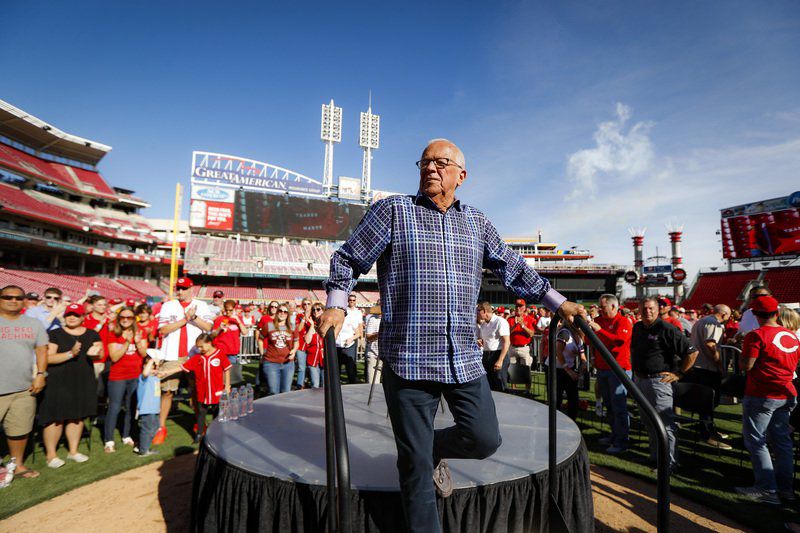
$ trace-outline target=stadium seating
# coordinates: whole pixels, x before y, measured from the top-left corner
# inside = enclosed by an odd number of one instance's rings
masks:
[[[52,205],[39,200],[16,187],[0,183],[0,204],[5,211],[62,226],[84,231],[89,229],[90,225],[83,221],[80,213],[66,208],[61,205]]]
[[[155,285],[142,280],[115,280],[108,278],[93,276],[84,276],[57,274],[48,272],[30,271],[0,268],[0,284],[5,285],[12,284],[21,286],[26,292],[32,291],[41,294],[49,287],[58,287],[75,301],[85,296],[87,290],[95,290],[107,298],[136,299],[141,299],[147,296],[164,296],[163,292]]]
[[[719,304],[725,304],[737,310],[744,302],[739,298],[749,282],[757,279],[761,273],[760,271],[738,271],[736,272],[724,272],[700,273],[690,294],[681,304],[684,308],[700,308],[704,303]]]
[[[780,302],[789,303],[800,303],[800,267],[788,267],[786,268],[777,268],[766,270],[762,281],[770,288],[774,295]]]
[[[210,285],[205,287],[203,294],[203,298],[211,299],[214,291],[219,290],[223,291],[225,299],[244,300],[254,300],[260,298],[259,293],[259,289],[255,287],[216,286],[212,286]]]

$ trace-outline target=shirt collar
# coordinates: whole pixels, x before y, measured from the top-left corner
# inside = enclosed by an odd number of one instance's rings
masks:
[[[415,205],[426,205],[434,209],[439,210],[438,206],[428,197],[419,190],[414,197],[413,201]],[[462,211],[462,206],[459,199],[455,199],[449,208],[452,208],[459,212]]]

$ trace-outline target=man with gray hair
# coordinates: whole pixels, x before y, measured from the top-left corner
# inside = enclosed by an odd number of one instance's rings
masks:
[[[606,452],[613,454],[618,454],[626,451],[629,446],[629,432],[630,424],[627,403],[627,390],[602,357],[596,353],[594,364],[597,371],[597,382],[603,401],[607,408],[611,432],[610,437],[601,438],[601,443],[610,445]],[[623,370],[631,377],[630,349],[632,330],[631,322],[619,312],[619,300],[614,294],[603,294],[599,301],[599,316],[589,324]]]
[[[721,381],[725,371],[719,349],[719,345],[724,331],[724,325],[731,317],[731,310],[727,305],[719,304],[713,308],[713,313],[702,318],[693,327],[691,333],[691,340],[693,345],[698,351],[698,356],[691,370],[686,377],[686,382],[699,384],[712,388],[714,392],[714,409],[719,405]],[[721,434],[716,430],[713,418],[713,411],[706,414],[700,414],[701,427],[700,431],[702,439],[708,444],[721,449],[729,450],[733,447],[721,441],[727,436]]]
[[[416,195],[395,195],[374,203],[348,240],[332,255],[329,279],[324,284],[328,294],[327,307],[321,320],[320,334],[332,327],[339,332],[345,320],[345,305],[358,277],[367,273],[376,261],[383,314],[378,340],[383,367],[383,387],[398,453],[397,463],[406,528],[414,532],[437,532],[441,530],[436,494],[447,497],[454,488],[446,458],[482,459],[491,456],[501,444],[498,421],[475,332],[475,312],[484,269],[491,269],[509,290],[528,301],[539,302],[569,321],[579,314],[586,316],[584,307],[567,301],[533,270],[522,257],[507,246],[486,216],[480,211],[457,200],[454,193],[467,177],[463,153],[452,142],[438,139],[429,143],[417,164],[419,171],[419,187]],[[434,421],[441,396],[447,401],[456,425],[434,431]]]
[[[691,344],[688,338],[676,327],[660,318],[658,297],[647,297],[641,302],[642,320],[634,325],[631,343],[631,361],[636,384],[656,411],[666,427],[668,439],[670,465],[664,465],[672,472],[678,465],[676,434],[677,428],[674,418],[674,384],[683,378],[693,365],[697,356],[697,351]],[[654,462],[657,458],[657,448],[655,431],[648,422],[647,427],[650,439],[650,457]]]

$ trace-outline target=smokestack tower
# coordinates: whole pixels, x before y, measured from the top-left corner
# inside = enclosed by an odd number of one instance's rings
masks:
[[[668,233],[670,237],[672,254],[671,261],[673,271],[678,268],[683,268],[682,261],[682,255],[681,246],[683,225],[673,224],[668,224],[667,227]],[[682,300],[684,295],[684,286],[682,282],[673,287],[673,293],[674,299],[677,303]]]
[[[636,297],[639,302],[644,298],[644,291],[641,281],[643,274],[644,261],[643,256],[643,245],[646,228],[629,228],[629,232],[632,238],[634,250],[634,270],[638,277],[635,287],[636,287]]]

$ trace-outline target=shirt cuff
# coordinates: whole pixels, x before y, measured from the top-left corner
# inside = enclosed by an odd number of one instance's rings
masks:
[[[550,288],[542,299],[541,304],[545,306],[548,310],[555,313],[558,309],[567,299],[562,295],[554,289]]]
[[[346,310],[348,302],[348,293],[344,291],[336,289],[333,289],[328,293],[326,307],[340,307]]]

